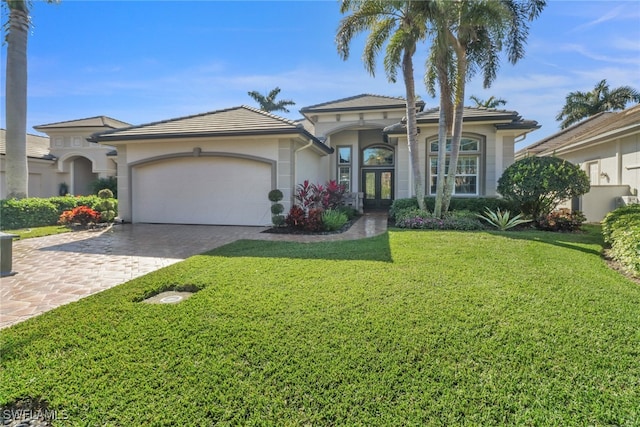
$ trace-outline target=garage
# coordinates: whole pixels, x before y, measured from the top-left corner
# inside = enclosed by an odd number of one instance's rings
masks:
[[[132,212],[133,222],[155,223],[264,226],[271,223],[270,203],[267,196],[272,187],[272,164],[251,159],[236,157],[203,156],[171,158],[140,164],[132,168]]]

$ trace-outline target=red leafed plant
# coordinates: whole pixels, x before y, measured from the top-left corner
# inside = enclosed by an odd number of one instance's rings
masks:
[[[306,219],[305,212],[300,206],[294,205],[290,210],[288,214],[285,219],[285,224],[290,227],[298,229],[303,229],[305,225]]]
[[[100,218],[100,213],[91,208],[87,206],[78,206],[71,210],[64,211],[59,218],[59,224],[71,226],[69,225],[79,224],[83,226],[87,226],[99,222]]]

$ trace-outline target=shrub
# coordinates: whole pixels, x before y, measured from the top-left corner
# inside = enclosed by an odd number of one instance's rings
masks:
[[[562,208],[537,219],[536,224],[537,228],[548,231],[563,232],[570,232],[579,230],[583,223],[585,222],[586,218],[581,211],[577,211],[571,212],[571,210],[566,208]]]
[[[100,198],[100,202],[97,204],[96,209],[100,214],[100,222],[112,222],[116,216],[115,205],[115,199],[113,199],[113,193],[108,189],[103,189],[98,192],[98,197]]]
[[[284,207],[282,204],[278,203],[274,203],[271,207],[271,213],[274,215],[279,215],[284,211]]]
[[[516,162],[507,168],[499,180],[497,191],[506,199],[518,204],[523,213],[533,218],[537,218],[547,215],[561,202],[586,193],[590,189],[589,179],[585,172],[575,165],[563,159],[552,157],[527,157]]]
[[[307,231],[314,232],[321,231],[323,228],[322,216],[324,211],[322,208],[313,208],[308,210],[309,211],[305,220],[304,229]]]
[[[288,214],[285,219],[285,224],[290,227],[297,229],[303,229],[305,225],[306,216],[304,211],[301,207],[294,205],[290,210]]]
[[[47,199],[35,198],[25,198],[23,199],[9,199],[0,201],[0,218],[1,220],[0,229],[16,229],[45,226],[56,224],[59,214],[54,204]]]
[[[612,243],[612,234],[615,229],[627,227],[640,221],[640,204],[631,204],[633,205],[624,206],[616,209],[608,213],[602,221],[602,230],[604,241],[610,244]]]
[[[271,190],[268,194],[268,198],[270,201],[275,203],[280,201],[283,199],[283,195],[282,191],[278,189],[273,189],[275,190]]]
[[[486,207],[493,211],[499,209],[503,210],[517,211],[518,207],[512,202],[502,198],[492,197],[479,197],[475,198],[459,197],[452,197],[450,205],[449,212],[454,211],[464,210],[479,214],[483,212]],[[389,215],[392,219],[396,217],[396,212],[408,208],[418,208],[417,198],[413,197],[414,198],[395,199],[392,204],[389,211]],[[425,205],[427,210],[434,211],[435,201],[435,197],[425,197]]]
[[[341,229],[349,220],[346,214],[338,210],[334,210],[330,209],[323,212],[322,217],[322,222],[325,230],[329,231],[333,231]]]
[[[95,223],[99,222],[100,218],[100,213],[86,206],[79,206],[69,211],[66,211],[61,214],[59,218],[59,222],[61,225],[65,225],[69,226],[77,224],[84,226],[88,226]]]
[[[343,204],[343,200],[345,189],[344,185],[339,184],[333,180],[327,182],[325,186],[313,184],[306,180],[303,183],[298,185],[296,189],[295,198],[298,204],[305,209],[320,208],[325,209],[333,209]]]
[[[94,195],[98,194],[99,190],[108,189],[112,192],[113,197],[117,198],[117,181],[116,177],[109,177],[105,178],[99,178],[89,184],[89,188]]]
[[[343,205],[333,209],[335,211],[341,212],[342,213],[346,215],[348,220],[352,220],[353,219],[359,215],[358,211],[354,208],[350,206],[347,206]]]
[[[434,218],[430,212],[420,210],[417,208],[407,208],[396,213],[396,221],[395,225],[400,228],[438,230],[479,230],[484,229],[483,224],[476,218],[474,214],[468,211],[449,212],[442,218]]]
[[[272,217],[272,221],[273,225],[277,227],[281,227],[285,225],[285,216],[281,215],[273,215]]]
[[[619,208],[609,213],[602,222],[602,230],[604,239],[611,247],[609,253],[612,258],[621,263],[623,267],[635,276],[640,277],[640,205],[636,204]]]

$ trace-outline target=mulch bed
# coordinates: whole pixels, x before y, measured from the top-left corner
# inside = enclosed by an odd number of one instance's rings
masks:
[[[263,231],[261,233],[282,234],[305,235],[327,235],[338,234],[343,233],[350,229],[353,224],[360,218],[358,217],[348,221],[344,226],[337,230],[333,231],[320,231],[316,232],[299,229],[287,226],[279,227],[273,227]]]

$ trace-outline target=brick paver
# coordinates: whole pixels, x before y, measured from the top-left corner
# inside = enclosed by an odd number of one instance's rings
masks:
[[[75,232],[17,241],[13,245],[13,269],[17,274],[0,279],[0,329],[27,319],[57,307],[109,288],[195,255],[240,239],[277,240],[307,242],[344,240],[373,236],[386,231],[386,215],[373,214],[364,216],[345,233],[319,236],[286,235],[263,233],[264,228],[253,227],[141,224],[116,225],[107,230]]]

